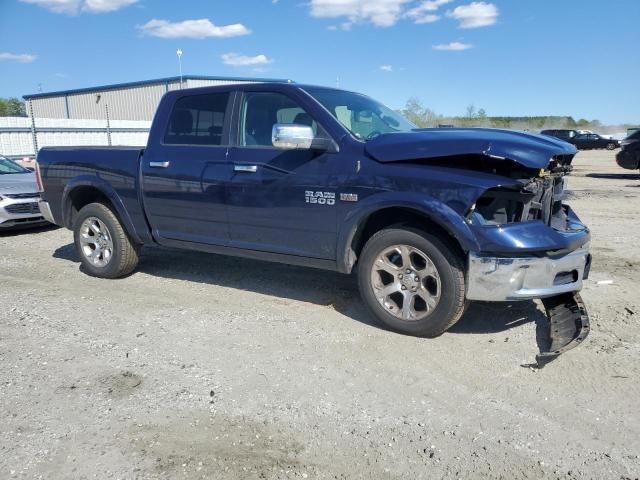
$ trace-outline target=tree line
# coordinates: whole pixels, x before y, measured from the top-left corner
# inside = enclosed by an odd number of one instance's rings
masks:
[[[601,121],[582,119],[576,120],[571,116],[489,116],[485,109],[469,105],[464,113],[459,116],[446,116],[438,114],[426,106],[417,97],[412,97],[406,103],[405,107],[400,111],[409,121],[422,128],[444,126],[502,128],[535,131],[546,129],[574,129],[597,130],[603,127]]]

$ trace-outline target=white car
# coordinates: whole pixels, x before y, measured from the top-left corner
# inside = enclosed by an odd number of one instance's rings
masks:
[[[43,224],[47,223],[42,216],[38,207],[39,195],[34,172],[19,165],[13,161],[0,156],[0,231],[15,227]]]

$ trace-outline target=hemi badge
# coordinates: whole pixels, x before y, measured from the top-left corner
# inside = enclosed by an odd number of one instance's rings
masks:
[[[340,199],[341,201],[350,202],[357,202],[358,200],[358,195],[353,193],[340,193]]]

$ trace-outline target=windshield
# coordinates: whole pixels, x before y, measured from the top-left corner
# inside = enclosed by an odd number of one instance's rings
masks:
[[[0,174],[10,174],[31,173],[27,170],[16,163],[4,157],[0,157]]]
[[[394,111],[372,99],[363,95],[345,91],[322,88],[312,88],[305,90],[311,95],[329,111],[335,118],[357,138],[363,140],[370,140],[381,134],[396,132],[405,132],[417,128],[416,126]]]

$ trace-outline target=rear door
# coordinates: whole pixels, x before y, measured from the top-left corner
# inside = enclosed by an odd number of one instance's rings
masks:
[[[591,142],[589,139],[589,135],[585,134],[579,134],[574,137],[574,143],[578,149],[587,149],[591,148]]]
[[[272,146],[272,128],[275,123],[308,125],[312,127],[317,137],[329,136],[308,111],[301,104],[284,93],[259,90],[244,92],[237,102],[238,130],[236,145],[229,150],[234,172],[229,191],[229,221],[232,244],[241,248],[323,259],[334,259],[336,254],[337,228],[336,198],[339,179],[352,169],[352,163],[346,162],[343,155],[311,150],[281,150]]]
[[[142,160],[142,188],[145,210],[155,238],[161,244],[172,244],[176,241],[224,245],[229,239],[227,215],[225,203],[226,187],[232,176],[233,170],[228,158],[228,146],[230,115],[234,95],[229,92],[219,92],[193,95],[185,94],[177,98],[169,115],[162,135],[158,136],[159,142],[147,150]]]

